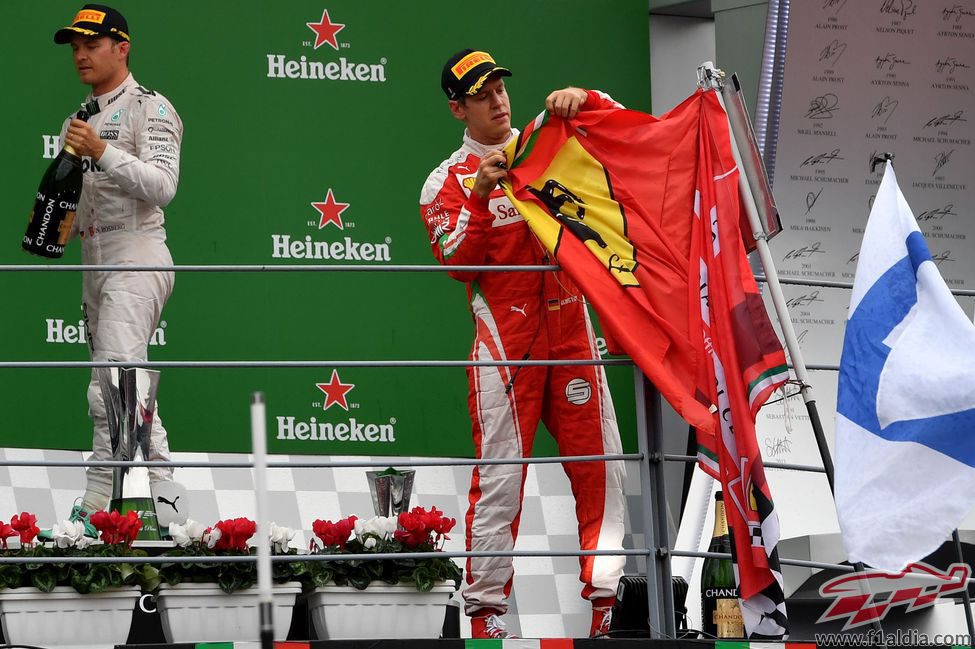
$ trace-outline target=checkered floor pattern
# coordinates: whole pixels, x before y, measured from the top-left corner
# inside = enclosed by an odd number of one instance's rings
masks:
[[[581,584],[578,580],[578,559],[574,557],[527,557],[515,559],[515,580],[506,620],[510,629],[522,637],[586,637],[590,622],[589,605],[580,598]],[[350,515],[371,517],[373,510],[364,468],[275,468],[269,470],[269,506],[276,524],[302,529],[293,542],[294,547],[306,547],[313,536],[309,528],[315,519],[335,519]],[[566,477],[559,465],[533,465],[529,469],[517,550],[578,550],[578,543],[572,497]],[[31,511],[43,527],[67,516],[75,499],[85,491],[85,469],[78,467],[0,467],[0,520],[7,520],[16,512]],[[191,518],[207,524],[229,517],[254,517],[254,482],[252,469],[210,468],[178,468],[174,478],[187,487]],[[463,551],[463,522],[472,467],[417,467],[411,506],[436,506],[459,523],[446,549]],[[627,502],[625,548],[644,548],[642,504],[637,464],[628,463],[625,487]],[[0,449],[0,458],[11,460],[58,461],[86,459],[86,452],[27,449]],[[207,453],[174,453],[174,461],[202,461],[225,462],[248,460],[248,455]],[[270,456],[269,461],[331,461],[327,456]],[[626,574],[643,573],[646,565],[642,558],[628,557]],[[370,460],[395,462],[393,458],[341,457],[336,461]],[[461,634],[469,635],[469,623],[461,616]]]

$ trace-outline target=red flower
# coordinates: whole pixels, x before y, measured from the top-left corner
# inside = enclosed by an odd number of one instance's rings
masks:
[[[395,532],[394,538],[408,547],[414,548],[430,541],[430,527],[426,511],[419,507],[415,507],[411,512],[404,512],[399,515],[398,520],[401,529]]]
[[[0,548],[7,549],[7,539],[17,535],[18,533],[13,527],[0,521]]]
[[[447,518],[442,515],[442,511],[438,513],[441,514],[431,527],[433,532],[437,533],[437,538],[449,539],[448,533],[456,524],[456,518]]]
[[[116,509],[109,512],[99,511],[92,514],[89,519],[91,523],[100,533],[101,540],[106,544],[124,544],[129,546],[133,543],[142,527],[142,522],[135,511],[128,511],[124,517]]]
[[[256,523],[250,519],[244,518],[237,518],[235,519],[229,519],[216,523],[215,527],[222,533],[216,544],[214,549],[219,550],[230,550],[247,551],[247,542],[256,532]]]
[[[340,549],[344,549],[354,530],[354,526],[357,519],[356,515],[334,522],[327,520],[315,520],[313,523],[313,532],[322,542],[325,547],[337,546]]]
[[[129,547],[135,541],[143,525],[142,521],[139,518],[137,512],[133,511],[128,511],[125,517],[120,517],[117,528],[118,543],[124,543]]]
[[[10,526],[19,533],[22,546],[32,544],[34,539],[40,531],[36,524],[36,516],[27,512],[23,512],[19,515],[14,515],[10,522]]]
[[[401,529],[396,531],[394,537],[408,547],[414,548],[426,544],[434,545],[435,540],[450,538],[445,535],[456,525],[456,519],[443,517],[443,512],[433,507],[428,511],[420,507],[415,507],[409,513],[400,513],[398,521]],[[436,539],[432,538],[432,534],[436,534]]]
[[[104,511],[100,511],[92,513],[89,519],[91,523],[100,533],[100,537],[103,542],[107,544],[116,544],[116,534],[117,522],[119,515],[117,511],[113,510],[111,514]]]

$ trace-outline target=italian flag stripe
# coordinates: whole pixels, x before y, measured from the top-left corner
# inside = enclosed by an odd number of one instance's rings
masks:
[[[419,647],[427,647],[433,649],[514,649],[574,649],[576,645],[589,649],[594,646],[593,642],[602,643],[588,639],[554,638],[550,639],[512,639],[506,640],[484,639],[460,639],[424,640],[412,641]],[[715,640],[712,649],[817,649],[816,643],[768,642],[750,642],[746,640],[730,641]],[[362,643],[362,640],[326,641],[278,641],[273,644],[274,649],[304,649],[323,648],[353,649]],[[209,642],[205,643],[166,645],[170,649],[256,649],[258,643],[250,642]],[[669,641],[667,646],[701,649],[709,649],[712,643],[697,641],[677,642]],[[971,649],[966,645],[927,645],[931,647],[941,647],[945,649]],[[391,646],[400,647],[400,641],[393,639]],[[378,646],[385,646],[382,640],[378,640]],[[376,645],[377,639],[368,641]],[[632,640],[625,645],[631,648]],[[162,645],[151,645],[158,648]]]
[[[717,456],[712,450],[705,446],[698,444],[697,449],[698,455],[706,457],[709,461],[711,463],[717,464]]]
[[[513,167],[519,164],[523,159],[529,155],[535,143],[535,135],[537,130],[548,121],[548,111],[542,111],[533,122],[526,127],[525,131],[520,134],[519,139],[512,166]]]
[[[753,410],[762,404],[757,404],[756,401],[764,390],[770,387],[788,379],[788,367],[785,365],[780,365],[769,369],[751,382],[747,387],[749,394],[750,406]]]
[[[746,641],[734,641],[726,642],[718,640],[714,642],[715,649],[750,649],[750,643]]]
[[[512,639],[500,640],[478,639],[469,639],[465,641],[465,649],[574,649],[574,639],[570,638],[553,638],[549,639]]]
[[[503,649],[502,640],[486,639],[465,639],[465,649]]]
[[[574,649],[574,640],[570,638],[558,638],[556,639],[542,639],[541,641],[540,649]]]

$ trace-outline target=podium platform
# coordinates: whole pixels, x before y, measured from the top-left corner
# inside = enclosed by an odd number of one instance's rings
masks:
[[[416,640],[390,639],[380,640],[372,639],[299,642],[291,641],[274,643],[274,649],[751,649],[770,649],[774,647],[793,649],[817,649],[815,643],[750,643],[746,641],[720,642],[697,640],[651,640],[647,638],[631,638],[621,639],[605,638],[593,639],[547,638],[542,639],[486,640],[460,639]],[[115,649],[261,649],[258,642],[228,642],[221,643],[135,645],[119,645]]]
[[[852,644],[819,644],[808,642],[769,642],[682,640],[655,640],[635,638],[619,639],[602,638],[598,639],[532,639],[498,640],[448,639],[432,640],[367,640],[288,642],[276,642],[273,649],[824,649],[843,646],[872,646]],[[166,645],[120,645],[115,649],[262,649],[257,642],[178,644]],[[933,647],[953,647],[958,645],[918,645],[900,644],[896,647],[923,647],[929,649]]]

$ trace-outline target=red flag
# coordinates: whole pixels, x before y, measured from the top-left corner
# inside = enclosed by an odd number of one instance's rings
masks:
[[[639,112],[620,109],[582,111],[572,120],[553,119],[540,128],[545,119],[542,115],[507,149],[511,169],[505,191],[529,225],[595,307],[604,332],[629,355],[682,417],[699,429],[711,431],[714,425],[701,336],[698,278],[699,258],[691,256],[700,97],[693,97],[660,119]]]
[[[698,92],[662,118],[620,109],[583,111],[569,121],[540,115],[506,151],[511,169],[506,193],[540,239],[594,305],[605,333],[624,349],[681,416],[697,428],[700,466],[722,482],[730,525],[734,532],[742,609],[750,637],[783,635],[787,625],[776,550],[778,525],[755,438],[754,415],[771,392],[787,378],[786,358],[771,326],[746,257],[738,224],[741,213],[737,169],[732,156],[727,118],[714,92]]]
[[[727,118],[714,92],[702,93],[697,215],[702,274],[701,308],[704,337],[711,361],[708,367],[714,389],[711,396],[718,407],[718,430],[713,434],[698,432],[701,466],[721,481],[729,525],[733,533],[740,598],[748,636],[781,637],[788,629],[777,549],[780,531],[755,434],[755,415],[770,393],[788,378],[784,352],[771,326],[746,257],[740,229],[739,172],[732,154]]]

